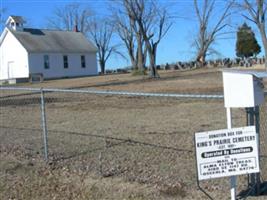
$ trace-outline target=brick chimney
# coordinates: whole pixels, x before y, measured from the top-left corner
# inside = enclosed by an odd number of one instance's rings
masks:
[[[75,32],[79,32],[78,27],[78,25],[75,25],[73,31]]]

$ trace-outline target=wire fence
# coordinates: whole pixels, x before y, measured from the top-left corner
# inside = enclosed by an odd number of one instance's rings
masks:
[[[223,129],[226,127],[226,113],[223,100],[223,95],[177,94],[149,93],[137,93],[121,91],[83,90],[48,89],[30,88],[19,88],[1,87],[0,92],[0,154],[6,154],[11,153],[23,159],[42,159],[46,151],[45,158],[51,163],[77,170],[94,172],[104,177],[119,176],[127,180],[164,186],[180,183],[186,187],[196,187],[196,176],[194,146],[193,140],[195,132]],[[267,180],[267,112],[267,102],[260,107],[261,151],[261,160],[262,180]],[[220,199],[225,199],[224,191],[228,191],[230,182],[226,179],[212,180],[204,184],[204,188],[213,193]],[[246,126],[246,109],[236,109],[233,113],[233,127]],[[239,191],[245,188],[246,176],[240,176]]]

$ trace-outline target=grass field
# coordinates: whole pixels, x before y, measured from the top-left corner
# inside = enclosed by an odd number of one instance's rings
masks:
[[[211,99],[203,100],[144,97],[132,97],[84,94],[62,93],[45,93],[46,100],[49,152],[49,163],[43,162],[43,155],[40,104],[40,95],[22,91],[1,91],[0,98],[0,161],[0,199],[131,199],[206,199],[205,195],[197,188],[194,147],[194,132],[206,131],[226,128],[226,119],[223,101]],[[177,93],[222,94],[222,73],[215,69],[199,69],[191,71],[169,71],[161,73],[161,78],[156,80],[145,77],[132,76],[128,74],[46,81],[38,84],[22,84],[23,87],[66,88],[139,91],[146,92]],[[229,199],[230,186],[228,178],[224,178],[202,182],[201,186],[206,190],[216,199]],[[246,122],[244,109],[236,109],[233,113],[233,120],[234,126],[245,126]],[[238,192],[246,188],[246,176],[239,176],[238,181]],[[263,165],[262,171],[265,179],[267,178],[267,165]],[[265,196],[256,199],[266,199]]]

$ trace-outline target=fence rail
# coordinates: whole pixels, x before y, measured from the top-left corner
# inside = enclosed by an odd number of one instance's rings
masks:
[[[61,92],[66,93],[64,92],[73,93],[84,93],[89,94],[108,95],[115,95],[130,96],[134,96],[153,97],[164,97],[183,98],[191,98],[210,99],[222,99],[223,95],[200,94],[185,94],[157,93],[150,93],[138,92],[120,91],[100,90],[89,90],[69,89],[60,89],[52,88],[54,89],[44,88],[36,88],[16,87],[0,87],[0,90],[10,90],[27,91],[31,91],[40,92],[41,90],[45,92]]]
[[[0,87],[0,90],[8,90],[27,91],[33,91],[40,92],[41,90],[45,92],[60,92],[79,93],[95,94],[106,95],[116,95],[135,96],[154,97],[165,97],[184,98],[205,98],[218,99],[222,99],[225,97],[221,94],[191,94],[177,93],[153,93],[137,92],[121,91],[101,90],[87,90],[71,89],[45,88],[38,88],[18,87]],[[267,96],[267,91],[265,91],[263,95]]]

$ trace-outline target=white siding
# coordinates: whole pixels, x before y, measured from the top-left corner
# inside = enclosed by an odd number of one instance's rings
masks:
[[[70,77],[97,75],[98,73],[97,67],[96,54],[95,53],[87,54],[63,54],[41,53],[30,53],[29,56],[29,63],[30,73],[42,73],[45,79],[53,78]],[[45,69],[44,64],[44,55],[48,55],[49,57],[49,63],[50,67],[49,69]],[[63,55],[67,55],[68,57],[68,68],[66,69],[64,68],[63,61]],[[81,55],[85,55],[86,61],[86,67],[84,68],[81,67]]]
[[[8,31],[6,36],[5,37],[3,42],[0,47],[0,57],[1,55],[0,62],[0,80],[15,78],[26,78],[29,76],[28,61],[28,57],[27,52],[24,48],[14,36],[13,34]]]

